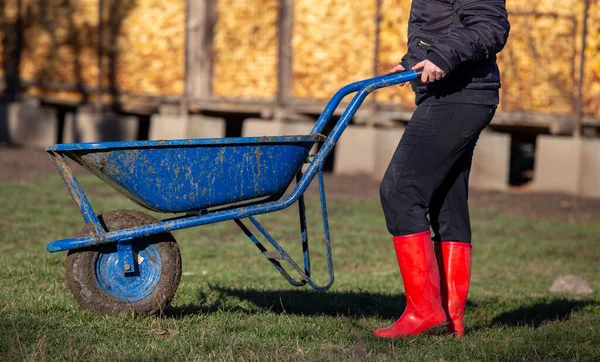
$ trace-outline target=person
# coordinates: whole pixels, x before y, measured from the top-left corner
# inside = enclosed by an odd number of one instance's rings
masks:
[[[422,71],[421,77],[412,82],[417,107],[390,162],[380,187],[380,197],[388,230],[391,234],[405,289],[406,307],[401,317],[392,325],[375,331],[374,336],[389,338],[404,337],[443,329],[460,336],[464,335],[463,317],[470,281],[471,259],[471,230],[468,206],[468,182],[474,148],[481,131],[490,123],[499,102],[500,77],[495,55],[502,50],[507,40],[510,28],[504,0],[413,0],[408,27],[408,50],[401,63],[388,72],[392,73],[410,69]]]

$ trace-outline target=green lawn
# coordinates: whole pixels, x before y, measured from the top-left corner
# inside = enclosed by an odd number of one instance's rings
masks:
[[[544,221],[537,222],[473,209],[473,278],[466,318],[467,336],[462,339],[446,336],[383,340],[371,337],[371,331],[394,321],[403,311],[403,289],[390,238],[386,231],[379,203],[371,200],[331,199],[329,204],[336,282],[328,292],[321,293],[290,287],[232,221],[175,232],[183,257],[183,276],[175,299],[161,318],[108,317],[83,311],[72,297],[64,281],[65,253],[48,254],[44,245],[51,240],[69,237],[82,227],[82,220],[58,177],[47,180],[18,184],[0,183],[0,360],[266,360],[420,360],[427,361],[506,360],[600,360],[600,224],[575,225]],[[299,260],[301,256],[296,207],[259,217],[270,232]],[[81,180],[97,211],[138,208],[97,179],[86,177]],[[326,282],[326,266],[320,238],[320,208],[317,196],[307,199],[313,268],[319,282]],[[574,274],[586,279],[595,290],[593,295],[585,297],[552,294],[548,290],[554,279],[564,274]]]

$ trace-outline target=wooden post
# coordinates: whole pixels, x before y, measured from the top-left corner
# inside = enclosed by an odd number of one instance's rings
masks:
[[[280,3],[278,27],[279,27],[278,38],[278,79],[277,102],[279,107],[286,105],[292,97],[292,83],[293,75],[292,62],[293,58],[292,51],[293,23],[293,0],[282,0]]]
[[[217,20],[217,0],[206,0],[196,1],[188,1],[187,13],[186,36],[186,69],[185,82],[186,96],[191,100],[205,100],[212,97],[213,54],[213,48],[214,30]]]
[[[18,99],[21,86],[20,67],[22,55],[23,43],[23,5],[21,0],[17,0],[17,15],[14,23],[8,21],[7,16],[0,29],[5,34],[0,44],[0,55],[2,58],[2,67],[3,73],[4,89],[0,88],[0,95],[7,100],[12,101]],[[0,2],[0,17],[6,17],[4,2]]]
[[[573,137],[577,139],[581,138],[582,134],[582,122],[584,114],[583,108],[584,98],[583,83],[584,85],[584,75],[587,36],[587,22],[589,14],[589,0],[584,0],[585,3],[583,17],[583,28],[582,33],[579,76],[578,90],[577,111],[574,122]]]
[[[380,38],[381,24],[381,16],[382,0],[377,0],[376,6],[375,25],[375,37],[374,52],[373,56],[374,58],[373,77],[378,76],[379,68],[378,70],[379,62],[380,48],[381,42]],[[371,103],[375,111],[377,108],[377,91],[371,97]]]
[[[97,42],[98,40],[97,49],[97,57],[98,55],[97,64],[98,69],[97,82],[96,96],[95,105],[95,112],[96,120],[100,121],[102,117],[103,99],[102,90],[103,86],[102,83],[104,75],[103,68],[103,26],[103,22],[104,0],[99,0],[98,9],[98,13]]]

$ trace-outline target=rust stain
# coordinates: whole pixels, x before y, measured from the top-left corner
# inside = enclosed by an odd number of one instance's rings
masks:
[[[99,166],[99,171],[102,173],[104,173],[104,170],[106,166],[106,160],[105,158],[101,160],[101,163],[100,161],[98,168]]]
[[[260,147],[256,147],[254,153],[256,156],[258,170],[257,171],[257,177],[260,177],[261,175],[261,163],[260,158],[261,154]]]

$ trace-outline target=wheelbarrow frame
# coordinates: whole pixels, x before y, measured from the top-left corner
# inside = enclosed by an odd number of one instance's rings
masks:
[[[120,266],[125,273],[136,272],[131,267],[134,263],[131,243],[136,238],[233,219],[237,224],[289,283],[295,286],[310,285],[314,290],[325,291],[334,283],[334,274],[323,175],[323,167],[326,159],[360,106],[369,93],[377,89],[414,80],[420,73],[413,70],[376,77],[350,84],[338,90],[328,103],[308,136],[316,142],[325,137],[320,135],[342,100],[351,93],[356,93],[314,157],[310,157],[305,161],[309,164],[304,174],[301,169],[296,176],[296,185],[289,195],[281,199],[281,195],[275,195],[259,201],[255,201],[187,214],[183,216],[161,220],[153,224],[115,231],[107,232],[101,223],[67,161],[68,148],[62,150],[53,145],[46,150],[62,178],[70,195],[83,216],[85,223],[92,223],[96,234],[89,237],[61,239],[47,244],[47,251],[52,252],[81,249],[87,247],[116,242]],[[328,283],[322,286],[316,284],[311,277],[310,263],[304,201],[304,193],[313,179],[318,175],[329,279]],[[304,263],[304,268],[301,268],[253,216],[277,211],[287,208],[298,201]],[[272,252],[268,251],[242,221],[244,217],[248,219],[276,250]],[[278,260],[286,261],[303,279],[298,281],[291,277]],[[113,142],[113,148],[131,147],[131,142]],[[238,138],[236,142],[257,142],[258,138]],[[286,142],[287,135],[278,137],[268,137],[272,141]],[[159,141],[164,145],[176,144],[182,141]]]

